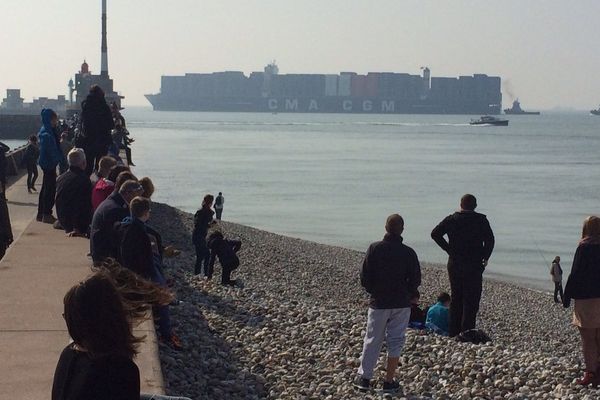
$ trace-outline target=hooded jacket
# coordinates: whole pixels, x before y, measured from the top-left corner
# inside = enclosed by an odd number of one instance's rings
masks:
[[[38,134],[40,153],[38,163],[42,169],[47,170],[55,169],[57,166],[64,158],[58,142],[55,128],[52,127],[51,120],[54,113],[51,109],[43,109],[41,113],[42,122],[42,126]]]
[[[437,226],[432,231],[431,236],[440,247],[449,254],[449,261],[456,263],[481,266],[483,260],[488,260],[492,253],[494,247],[495,241],[493,233],[489,223],[485,215],[472,211],[459,211],[447,217]],[[448,235],[448,241],[444,240],[444,235]]]
[[[122,265],[146,279],[152,279],[154,268],[153,263],[154,261],[150,238],[144,222],[136,218],[130,217],[126,217],[122,222],[118,222],[114,225],[116,234],[119,242],[119,256],[118,258]]]
[[[241,241],[237,240],[226,240],[220,232],[215,232],[209,236],[208,242],[208,246],[211,251],[209,265],[213,266],[217,257],[222,267],[226,269],[233,270],[239,266],[239,259],[236,253],[241,249]]]
[[[114,128],[114,124],[111,111],[105,99],[90,94],[82,104],[82,126],[84,134],[86,147],[104,148],[108,148],[112,142],[111,130]]]
[[[403,237],[396,235],[386,234],[383,240],[370,245],[364,259],[360,276],[362,285],[371,296],[370,307],[376,309],[410,308],[410,299],[416,292],[421,283],[421,270],[417,255],[413,249],[403,244]]]
[[[92,220],[90,235],[90,250],[94,261],[99,262],[108,257],[116,258],[118,255],[118,243],[115,237],[114,224],[124,220],[129,214],[129,208],[127,203],[123,197],[117,192],[113,192],[95,211]]]
[[[92,220],[91,187],[91,183],[88,176],[86,176],[85,171],[75,166],[71,166],[68,171],[64,173],[57,178],[56,200],[56,207],[58,219],[67,233],[77,229],[81,233],[86,233]]]

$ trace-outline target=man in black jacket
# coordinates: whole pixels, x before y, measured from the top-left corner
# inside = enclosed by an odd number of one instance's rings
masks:
[[[84,149],[87,157],[88,163],[86,170],[88,177],[98,166],[99,160],[104,156],[108,154],[108,150],[112,142],[111,131],[114,127],[114,123],[111,111],[106,101],[104,91],[97,85],[92,85],[88,95],[82,105],[82,125],[85,141]]]
[[[56,207],[58,219],[61,225],[70,236],[83,236],[87,234],[92,217],[91,193],[92,189],[91,182],[85,172],[86,164],[86,157],[83,149],[75,148],[70,151],[67,156],[69,166],[69,170],[58,177],[57,181],[56,200]]]
[[[421,281],[421,273],[418,258],[414,250],[403,244],[402,234],[404,227],[404,222],[401,216],[396,213],[388,217],[385,228],[387,233],[382,241],[371,244],[366,253],[361,272],[361,283],[370,296],[370,302],[367,325],[358,375],[355,385],[359,390],[365,391],[371,388],[371,381],[383,342],[385,337],[388,354],[386,378],[383,387],[384,392],[394,392],[399,389],[399,385],[394,379],[394,374],[398,366],[399,356],[405,341],[405,332],[409,322],[410,314],[410,300],[416,294]]]
[[[120,188],[117,192],[113,192],[107,199],[102,202],[93,215],[90,233],[90,251],[94,262],[99,262],[108,257],[117,258],[118,252],[114,227],[115,223],[122,221],[129,215],[129,204],[132,199],[143,194],[143,189],[137,180],[127,180]]]
[[[477,315],[482,291],[482,275],[494,248],[494,236],[486,216],[474,211],[477,206],[476,197],[470,194],[465,194],[461,199],[461,210],[447,217],[437,226],[433,229],[431,236],[434,240],[449,256],[447,267],[450,281],[452,301],[450,307],[449,336],[455,336],[461,332],[475,328]],[[448,242],[443,236],[448,235]]]

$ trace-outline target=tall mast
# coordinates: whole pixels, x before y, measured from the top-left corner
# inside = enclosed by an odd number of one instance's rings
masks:
[[[101,76],[108,77],[108,71],[107,38],[107,0],[102,0],[102,32],[101,55]]]

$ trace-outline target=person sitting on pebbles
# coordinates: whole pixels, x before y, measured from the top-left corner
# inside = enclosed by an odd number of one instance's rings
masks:
[[[445,336],[449,336],[449,308],[451,301],[451,296],[445,292],[441,292],[437,299],[437,303],[431,306],[427,312],[426,327],[436,333]]]
[[[420,293],[417,291],[410,301],[411,305],[411,311],[409,323],[409,328],[414,329],[418,329],[420,330],[425,329],[425,325],[427,313],[427,309],[423,310],[419,305],[420,301]]]
[[[382,392],[390,393],[399,391],[401,385],[393,378],[398,367],[399,357],[405,342],[405,335],[410,317],[410,300],[417,291],[421,283],[421,270],[417,255],[413,249],[403,244],[403,239],[401,235],[404,229],[404,220],[399,214],[393,214],[388,217],[385,225],[386,233],[382,241],[371,244],[366,253],[361,272],[361,284],[370,296],[370,303],[368,311],[367,325],[358,375],[354,384],[357,389],[364,392],[371,389],[374,372],[383,342],[385,337],[388,355],[386,374]]]
[[[238,268],[240,263],[239,259],[236,253],[241,249],[241,241],[237,240],[225,239],[222,233],[217,230],[209,235],[208,240],[208,247],[210,251],[209,269],[210,273],[209,280],[212,275],[213,270],[214,272],[214,264],[217,256],[222,267],[222,276],[221,281],[222,285],[235,286],[237,281],[231,279],[231,275],[232,271]]]

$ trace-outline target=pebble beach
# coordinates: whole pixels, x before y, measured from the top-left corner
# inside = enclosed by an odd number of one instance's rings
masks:
[[[161,203],[154,203],[151,224],[161,232],[165,244],[172,244],[183,252],[177,257],[166,260],[165,274],[175,281],[174,291],[183,304],[170,308],[175,329],[182,340],[185,349],[177,352],[161,344],[160,356],[168,393],[198,399],[376,399],[380,398],[433,399],[598,399],[600,391],[576,386],[574,382],[583,369],[580,351],[580,339],[575,327],[571,325],[571,311],[553,303],[551,294],[520,287],[514,284],[485,280],[478,325],[492,337],[493,341],[485,345],[464,344],[445,337],[409,330],[397,374],[402,390],[399,394],[385,395],[378,392],[360,393],[351,386],[359,364],[366,319],[368,297],[360,285],[359,272],[363,256],[361,252],[290,238],[227,222],[221,222],[215,227],[231,238],[239,238],[243,244],[239,254],[241,265],[232,276],[240,282],[235,288],[221,286],[218,262],[212,282],[193,274],[195,255],[191,241],[192,215]],[[420,288],[422,307],[432,304],[440,291],[450,291],[445,267],[421,262],[423,282]],[[384,348],[375,380],[379,389],[383,380]],[[411,238],[407,237],[404,242],[410,246]]]

